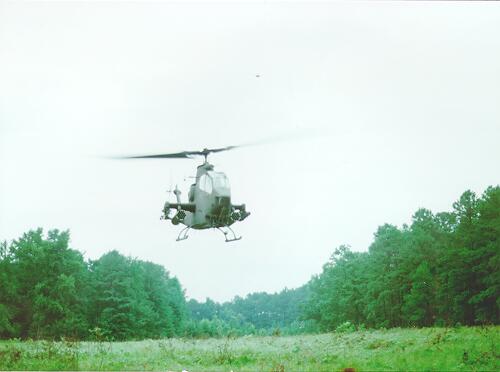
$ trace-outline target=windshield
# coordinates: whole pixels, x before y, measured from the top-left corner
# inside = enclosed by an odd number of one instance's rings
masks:
[[[229,189],[230,185],[228,179],[224,173],[213,172],[211,171],[207,172],[212,179],[214,188],[219,189],[223,188],[225,189]]]
[[[206,175],[202,175],[199,181],[199,188],[203,191],[210,193],[212,192],[212,182],[211,178]]]

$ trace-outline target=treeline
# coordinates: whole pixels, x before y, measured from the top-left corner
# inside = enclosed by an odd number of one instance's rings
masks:
[[[182,333],[186,310],[184,294],[177,279],[173,277],[160,265],[125,257],[115,251],[110,252],[95,261],[85,261],[81,253],[68,247],[69,232],[53,230],[44,238],[42,229],[26,233],[10,244],[4,243],[0,244],[0,338],[58,338],[62,336],[83,339],[97,338],[118,340],[169,337]]]
[[[250,294],[246,298],[236,297],[231,301],[220,305],[208,299],[204,304],[191,299],[187,304],[179,282],[168,273],[162,266],[124,256],[115,251],[104,254],[97,260],[85,260],[81,253],[69,247],[69,231],[51,230],[44,236],[42,229],[26,232],[20,239],[0,244],[0,338],[58,339],[62,337],[78,339],[125,340],[179,336],[194,337],[216,337],[234,335],[284,333],[302,333],[311,327],[311,322],[299,320],[301,308],[307,297],[307,286],[292,291],[286,289],[276,294],[258,293]]]
[[[498,324],[500,310],[500,186],[488,188],[479,199],[472,191],[465,192],[453,206],[453,211],[435,214],[423,208],[414,213],[411,225],[400,228],[387,224],[379,227],[368,252],[352,252],[347,245],[336,249],[329,262],[324,265],[322,273],[309,282],[311,296],[302,316],[307,319],[314,319],[324,331],[333,330],[347,322],[357,326],[374,327],[406,327],[410,326]]]
[[[305,304],[309,296],[309,290],[307,285],[294,289],[285,289],[278,293],[270,294],[263,292],[250,294],[243,298],[237,296],[231,301],[220,304],[208,299],[202,303],[192,299],[187,302],[190,319],[187,328],[189,335],[196,337],[209,337],[231,335],[240,335],[257,334],[262,335],[275,334],[295,334],[315,331],[316,327],[312,322],[300,318]]]

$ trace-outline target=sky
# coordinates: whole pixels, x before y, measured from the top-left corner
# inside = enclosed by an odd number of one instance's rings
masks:
[[[436,212],[448,210],[467,188],[481,194],[487,186],[500,183],[500,3],[482,2],[251,2],[18,2],[0,1],[0,239],[9,241],[34,228],[71,230],[71,247],[82,251],[87,259],[96,259],[109,250],[161,264],[179,279],[189,298],[224,301],[253,292],[274,292],[303,285],[322,268],[338,245],[348,244],[356,251],[367,251],[377,227],[387,222],[398,226],[411,222],[411,215],[422,206]],[[184,201],[199,160],[114,160],[109,156],[173,152],[258,142],[266,143],[212,155],[209,160],[230,178],[233,203],[245,203],[252,215],[232,227],[244,239],[228,244],[217,230],[192,231],[187,241],[175,242],[180,227],[159,219],[170,186],[178,183]]]

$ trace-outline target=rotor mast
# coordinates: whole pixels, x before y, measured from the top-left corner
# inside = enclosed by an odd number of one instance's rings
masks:
[[[210,150],[206,148],[204,148],[202,152],[201,152],[204,157],[204,164],[208,163],[208,160],[207,159],[210,152]]]

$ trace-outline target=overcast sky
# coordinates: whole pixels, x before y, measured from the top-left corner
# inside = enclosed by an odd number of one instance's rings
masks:
[[[355,251],[366,251],[378,225],[410,223],[412,213],[422,206],[437,212],[451,209],[451,204],[468,188],[480,193],[488,186],[500,183],[500,3],[440,2],[231,3],[111,2],[0,2],[0,239],[12,240],[33,227],[71,229],[71,246],[93,259],[110,250],[164,265],[181,283],[190,298],[223,300],[257,291],[273,291],[300,286],[318,273],[337,245],[350,244]],[[185,200],[198,160],[148,160],[120,161],[103,158],[110,155],[183,151],[244,143],[285,136],[285,141],[213,155],[210,160],[230,177],[234,203],[245,203],[252,216],[232,227],[244,239],[228,245],[219,231],[191,231],[188,241],[174,242],[180,227],[159,219],[170,183],[179,184]]]

